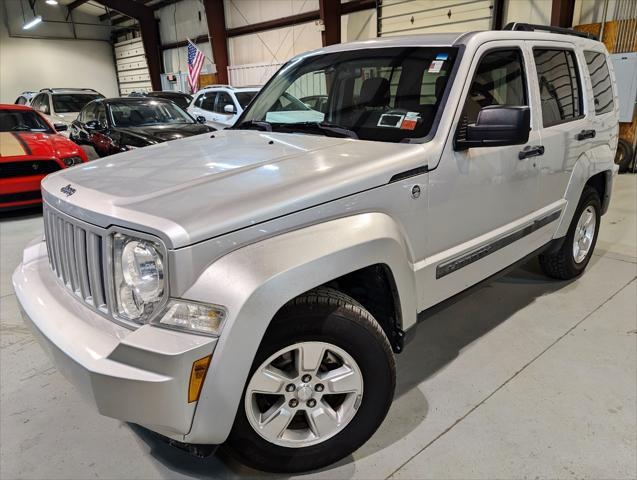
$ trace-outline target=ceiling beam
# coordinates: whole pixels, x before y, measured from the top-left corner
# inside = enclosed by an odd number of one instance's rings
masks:
[[[88,2],[90,0],[76,0],[71,3],[67,5],[67,9],[70,10],[72,10]]]

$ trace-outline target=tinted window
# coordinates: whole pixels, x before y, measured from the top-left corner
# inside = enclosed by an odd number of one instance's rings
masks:
[[[27,101],[25,97],[21,96],[13,103],[17,104],[22,105],[26,104]]]
[[[223,113],[227,114],[228,112],[225,111],[225,106],[229,105],[235,108],[234,102],[229,94],[225,92],[220,92],[217,94],[217,98],[215,111],[218,113]]]
[[[582,114],[582,107],[579,78],[577,72],[577,64],[573,51],[554,49],[534,49],[534,55],[537,71],[540,91],[543,125],[547,127],[579,118]]]
[[[605,55],[601,53],[586,51],[584,53],[586,59],[587,65],[591,80],[593,90],[595,109],[596,114],[603,114],[612,111],[614,107],[613,102],[613,92],[610,74],[608,68]]]
[[[523,63],[521,51],[516,50],[499,50],[486,54],[481,60],[475,73],[465,104],[463,112],[463,121],[464,125],[475,123],[479,112],[482,108],[493,105],[524,106],[528,105],[526,95]]]
[[[0,131],[4,132],[15,131],[23,131],[42,132],[53,133],[53,132],[47,123],[36,112],[27,110],[26,111],[14,110],[0,110]]]
[[[203,94],[200,98],[200,103],[199,105],[202,109],[210,111],[214,111],[214,107],[215,101],[217,94],[216,92],[208,92],[210,93]]]
[[[84,123],[88,123],[90,121],[96,120],[96,111],[97,103],[90,103],[83,109],[79,117],[80,121]]]
[[[45,114],[49,114],[50,112],[48,96],[47,94],[39,94],[34,100],[32,107],[33,108]]]
[[[236,92],[235,95],[242,109],[245,109],[255,96],[256,96],[257,92],[249,92],[245,91],[243,92]]]
[[[102,97],[95,94],[55,94],[52,96],[53,108],[56,113],[61,113],[78,112],[89,102]]]

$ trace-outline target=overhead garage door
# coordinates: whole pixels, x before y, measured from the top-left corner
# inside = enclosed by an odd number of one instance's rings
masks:
[[[383,0],[378,3],[377,11],[378,25],[378,36],[386,36],[441,32],[463,32],[475,30],[487,30],[492,28],[494,5],[494,0]]]
[[[135,91],[151,91],[152,87],[145,53],[141,38],[135,38],[114,44],[117,69],[117,73],[120,91],[120,95],[124,96]]]

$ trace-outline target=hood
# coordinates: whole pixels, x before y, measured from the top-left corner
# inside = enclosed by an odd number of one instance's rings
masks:
[[[243,130],[223,130],[214,133],[155,145],[115,155],[48,176],[42,183],[45,199],[59,209],[73,216],[104,227],[114,224],[159,235],[171,249],[182,247],[387,183],[394,174],[426,163],[427,144],[403,144],[375,142],[310,135],[260,132]],[[69,184],[77,191],[68,197],[59,190]]]
[[[55,158],[60,159],[64,157],[76,155],[82,156],[80,152],[80,147],[75,144],[66,138],[59,134],[54,134],[30,132],[0,132],[0,144],[2,144],[2,157],[17,157],[44,158],[48,159]]]
[[[198,124],[188,124],[168,125],[141,127],[116,127],[115,130],[127,135],[132,136],[151,143],[157,143],[184,138],[212,131],[207,125]]]

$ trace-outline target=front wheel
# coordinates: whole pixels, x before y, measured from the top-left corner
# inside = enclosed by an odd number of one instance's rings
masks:
[[[348,455],[362,445],[375,431],[382,422],[392,401],[395,385],[395,364],[391,347],[381,327],[369,313],[353,299],[333,289],[319,288],[294,300],[284,307],[268,330],[254,361],[232,431],[224,448],[229,454],[248,466],[270,472],[300,472],[324,467]]]

